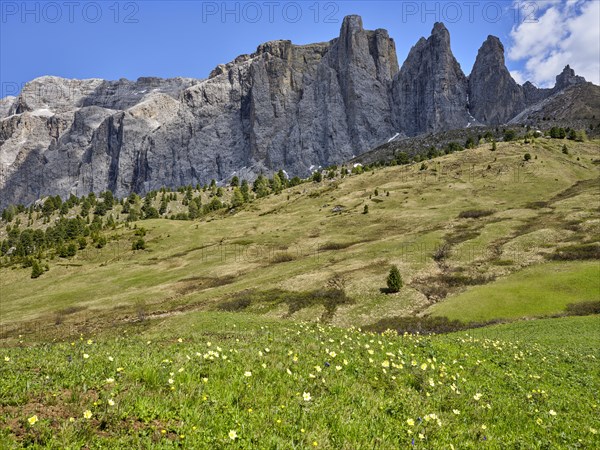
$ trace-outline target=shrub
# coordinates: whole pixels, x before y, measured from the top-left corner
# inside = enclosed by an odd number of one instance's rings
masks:
[[[458,151],[460,151],[464,150],[462,146],[458,143],[454,142],[451,142],[446,146],[445,153],[448,154]]]
[[[562,153],[566,155],[570,154],[569,153],[569,151],[566,145],[567,144],[563,145],[562,149]]]
[[[467,210],[461,212],[458,217],[461,218],[474,218],[474,219],[488,216],[493,214],[494,212],[490,210]]]
[[[405,152],[399,152],[396,156],[396,160],[399,165],[409,164],[410,160],[409,155]]]
[[[600,259],[600,244],[596,243],[590,244],[579,244],[567,246],[556,249],[554,253],[550,255],[550,259],[557,260],[591,260]]]
[[[564,139],[567,135],[567,134],[564,128],[554,127],[553,126],[550,130],[550,137],[554,139]]]
[[[238,297],[231,300],[225,301],[219,304],[217,308],[222,311],[233,312],[241,311],[247,308],[252,303],[251,298],[245,297]]]
[[[143,238],[139,238],[132,243],[132,250],[136,251],[137,250],[143,250],[146,248],[146,244],[144,239]]]
[[[507,142],[515,140],[516,136],[516,132],[513,130],[505,130],[503,138],[505,142]]]
[[[391,267],[389,274],[387,278],[387,282],[388,292],[393,293],[399,292],[403,285],[400,273],[398,268],[395,265]]]
[[[100,249],[102,248],[106,245],[107,241],[105,237],[104,236],[100,236],[96,241],[96,248]]]
[[[271,262],[276,264],[279,263],[289,262],[294,260],[294,259],[290,254],[286,252],[282,252],[277,254],[272,257]]]
[[[525,153],[524,157],[524,161],[528,161],[531,160],[531,154],[529,153]]]
[[[369,209],[368,205],[365,205],[363,209],[363,214],[367,214],[369,213]]]
[[[321,251],[340,250],[348,248],[357,243],[358,242],[348,242],[344,243],[334,242],[328,242],[324,244],[319,246],[317,250]]]
[[[470,149],[472,149],[476,147],[476,143],[474,138],[471,136],[469,136],[466,141],[465,146],[465,148]]]
[[[569,315],[583,316],[586,315],[600,314],[600,301],[585,301],[587,302],[572,303],[567,305],[566,310],[566,314]]]
[[[34,260],[32,264],[32,269],[31,278],[33,279],[37,278],[43,274],[44,270],[41,264],[36,260]]]

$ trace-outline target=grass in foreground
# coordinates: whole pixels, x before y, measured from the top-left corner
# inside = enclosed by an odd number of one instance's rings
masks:
[[[3,350],[0,363],[0,441],[5,448],[35,447],[40,448],[195,448],[333,448],[338,449],[457,448],[598,448],[600,444],[598,349],[597,343],[598,316],[544,320],[531,324],[514,324],[452,335],[428,337],[367,334],[354,330],[267,320],[246,314],[192,313],[96,337],[83,336],[68,342],[47,344],[24,343]],[[563,332],[558,339],[554,333],[559,322]]]

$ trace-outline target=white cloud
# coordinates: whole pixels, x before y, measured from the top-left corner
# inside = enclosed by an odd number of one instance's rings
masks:
[[[510,74],[515,81],[520,84],[522,84],[526,81],[527,81],[521,72],[522,71],[514,70],[509,72],[511,73]]]
[[[555,0],[542,3],[534,21],[527,21],[514,26],[510,34],[512,41],[508,51],[509,59],[523,62],[524,66],[521,71],[515,71],[513,78],[528,79],[542,87],[554,86],[555,78],[568,63],[577,73],[590,81],[600,85],[600,2],[596,0]]]

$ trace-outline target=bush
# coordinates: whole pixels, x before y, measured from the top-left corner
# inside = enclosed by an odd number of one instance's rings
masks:
[[[96,241],[96,248],[100,249],[104,247],[106,245],[107,241],[105,237],[104,236],[100,236]]]
[[[530,153],[526,153],[524,156],[524,161],[528,161],[531,160],[531,155]]]
[[[567,135],[567,134],[564,128],[554,127],[553,126],[550,130],[550,137],[554,139],[564,139]]]
[[[34,260],[32,265],[32,269],[31,278],[33,279],[37,278],[43,274],[44,270],[41,264],[36,260]]]
[[[582,316],[587,315],[600,314],[600,301],[585,301],[587,302],[572,303],[567,305],[566,310],[566,314],[569,315]]]
[[[146,244],[144,239],[143,238],[139,238],[132,243],[132,250],[136,251],[139,250],[143,250],[146,248]]]
[[[387,285],[389,293],[394,293],[399,292],[403,285],[400,273],[398,268],[395,265],[391,267],[389,274],[387,278]]]
[[[446,146],[445,153],[448,154],[464,150],[464,149],[460,144],[455,142],[451,142]]]
[[[405,152],[399,152],[396,156],[396,160],[399,165],[403,165],[408,164],[410,163],[410,159],[409,155]]]
[[[503,139],[506,143],[507,142],[515,140],[516,136],[516,132],[513,130],[506,130],[504,133]]]
[[[289,262],[294,260],[293,256],[286,252],[282,252],[275,255],[271,258],[271,262],[276,264],[278,263],[282,263]]]
[[[368,205],[365,205],[363,209],[363,214],[367,214],[369,213],[369,209]]]
[[[327,243],[320,245],[319,244],[318,250],[321,251],[342,250],[350,247],[356,244],[358,242],[347,242],[343,243],[337,242],[327,242]]]
[[[494,212],[490,210],[467,210],[461,212],[458,217],[461,218],[474,218],[474,219],[488,216],[493,214]]]
[[[567,246],[556,249],[554,253],[550,255],[550,259],[557,260],[591,260],[600,259],[600,244],[594,243],[592,244],[579,244]]]
[[[218,309],[222,311],[232,312],[236,312],[241,311],[249,307],[252,302],[251,298],[243,297],[238,297],[231,300],[224,301],[217,306]]]

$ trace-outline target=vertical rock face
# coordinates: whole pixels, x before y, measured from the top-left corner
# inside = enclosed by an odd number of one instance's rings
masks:
[[[28,83],[17,98],[0,99],[0,208],[10,203],[29,203],[45,195],[79,195],[109,190],[119,197],[161,188],[224,180],[234,175],[251,180],[260,172],[284,168],[291,175],[307,176],[315,167],[341,163],[386,141],[398,133],[409,135],[467,127],[479,123],[496,124],[508,121],[522,109],[582,80],[568,66],[558,78],[556,89],[538,89],[530,83],[516,85],[504,65],[503,47],[497,38],[489,37],[482,47],[469,80],[452,54],[448,29],[436,22],[430,37],[418,41],[399,71],[394,42],[385,30],[365,31],[360,16],[345,17],[339,37],[325,43],[297,46],[286,40],[263,43],[253,54],[240,56],[230,63],[217,66],[206,80],[141,78],[136,81],[72,80],[46,76]]]
[[[449,32],[443,24],[436,23],[430,36],[426,41],[423,37],[411,50],[399,73],[393,82],[392,96],[394,105],[394,116],[397,129],[409,135],[463,127],[474,121],[470,116],[467,109],[468,84],[467,79],[451,51]]]
[[[545,89],[534,86],[531,82],[527,81],[522,86],[526,104],[529,106],[534,104],[543,100],[552,94],[553,89]]]
[[[514,81],[505,65],[504,48],[498,37],[489,36],[479,50],[476,60],[469,78],[469,105],[471,114],[482,123],[493,125],[505,123],[526,107],[526,101],[523,88]]]
[[[206,80],[140,78],[136,81],[67,80],[47,76],[29,83],[17,99],[1,103],[0,114],[12,116],[0,122],[0,204],[11,202],[28,203],[43,195],[78,195],[110,189],[118,196],[169,186],[203,183],[211,179],[224,180],[236,173],[250,179],[262,170],[285,168],[291,174],[306,176],[314,168],[344,161],[385,141],[394,134],[391,117],[390,85],[398,70],[395,45],[385,30],[365,31],[360,16],[349,16],[344,19],[339,37],[327,43],[297,46],[288,41],[274,41],[260,45],[255,53],[241,56],[231,63],[218,66]]]

